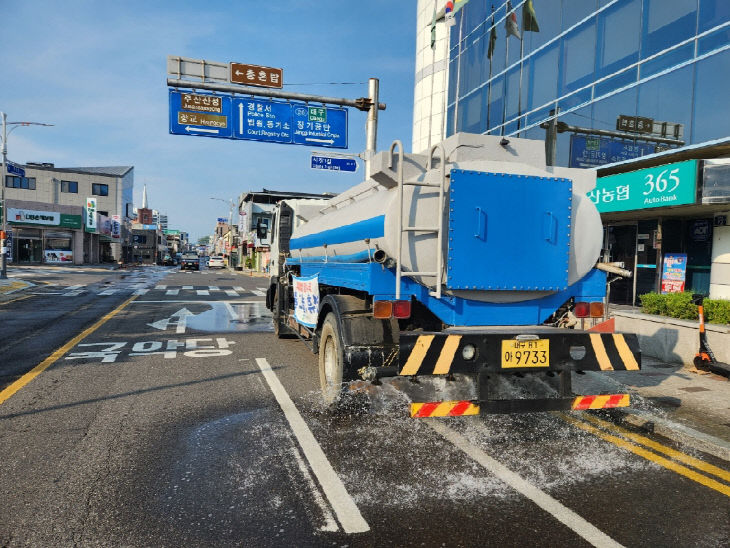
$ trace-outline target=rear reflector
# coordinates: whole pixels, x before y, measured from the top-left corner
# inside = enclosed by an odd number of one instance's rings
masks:
[[[390,301],[375,301],[373,304],[373,314],[375,318],[380,319],[388,319],[392,317],[393,313],[393,303]]]
[[[411,418],[443,417],[477,415],[480,413],[480,406],[470,401],[448,401],[424,403],[411,403],[410,414]]]
[[[630,404],[630,394],[612,394],[610,395],[600,395],[580,396],[576,397],[572,404],[571,408],[574,410],[601,409],[624,407],[628,407]]]

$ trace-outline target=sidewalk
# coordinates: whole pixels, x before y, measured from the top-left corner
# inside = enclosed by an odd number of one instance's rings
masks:
[[[631,393],[631,406],[627,411],[626,419],[630,424],[650,430],[657,434],[726,460],[730,461],[730,379],[717,375],[692,373],[689,367],[678,364],[665,363],[651,357],[642,357],[642,371],[588,372],[584,375],[573,375],[573,387],[575,392],[585,394],[619,392]]]
[[[229,271],[235,274],[251,277],[259,277],[268,278],[271,274],[264,272],[260,272],[245,268],[241,270],[235,270],[228,267],[227,268]]]

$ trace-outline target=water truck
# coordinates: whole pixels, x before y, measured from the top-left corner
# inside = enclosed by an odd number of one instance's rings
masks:
[[[300,337],[319,357],[320,386],[325,403],[336,407],[352,386],[366,384],[374,390],[386,380],[409,397],[411,416],[418,417],[628,407],[629,394],[572,394],[572,373],[640,369],[641,358],[637,335],[565,328],[565,318],[603,317],[607,278],[598,261],[603,241],[600,214],[587,195],[595,186],[595,171],[547,166],[542,141],[458,133],[431,148],[426,154],[406,154],[400,141],[371,158],[368,179],[329,200],[295,199],[278,202],[272,227],[270,277],[267,298],[276,337]]]

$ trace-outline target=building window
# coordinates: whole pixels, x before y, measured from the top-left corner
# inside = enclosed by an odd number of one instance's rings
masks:
[[[108,196],[108,185],[104,184],[92,183],[92,193],[93,195],[102,196]]]
[[[32,178],[13,176],[6,176],[6,181],[5,186],[8,188],[15,188],[32,190],[36,190],[36,180],[34,177]]]
[[[65,181],[60,181],[61,185],[61,193],[78,193],[78,182],[74,181]]]

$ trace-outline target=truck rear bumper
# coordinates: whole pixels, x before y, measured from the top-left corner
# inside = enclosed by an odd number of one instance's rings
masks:
[[[481,373],[487,371],[495,373],[510,374],[545,371],[589,371],[640,370],[641,356],[637,335],[631,334],[609,333],[590,333],[576,330],[558,329],[518,333],[498,329],[476,332],[472,330],[429,333],[401,333],[399,343],[399,374],[408,376],[419,375],[446,375],[454,373]]]

